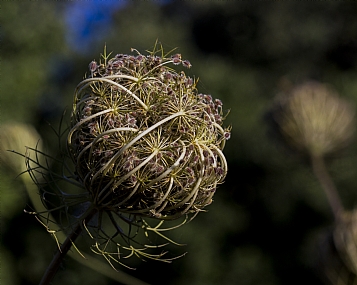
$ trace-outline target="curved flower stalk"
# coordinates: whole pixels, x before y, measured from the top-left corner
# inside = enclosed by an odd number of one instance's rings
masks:
[[[64,256],[73,245],[80,253],[79,247],[73,243],[84,232],[91,238],[93,252],[104,257],[115,270],[117,264],[127,266],[126,259],[136,256],[142,259],[151,259],[169,262],[178,257],[168,257],[166,251],[157,254],[155,249],[171,244],[180,245],[168,237],[168,232],[190,221],[210,203],[219,183],[223,183],[228,169],[226,160],[222,151],[226,142],[230,137],[230,127],[223,128],[224,115],[221,101],[205,94],[199,94],[196,87],[197,80],[186,76],[184,72],[176,72],[171,66],[183,65],[186,69],[191,67],[190,61],[182,59],[180,54],[171,55],[165,54],[162,48],[155,44],[154,50],[144,55],[133,49],[134,55],[119,54],[111,58],[104,52],[99,63],[92,61],[89,65],[89,76],[79,83],[75,91],[71,121],[66,141],[67,151],[58,159],[50,157],[36,149],[31,149],[36,153],[35,157],[27,157],[28,171],[40,189],[42,200],[48,210],[42,213],[34,212],[37,216],[45,218],[43,223],[55,239],[57,233],[48,227],[55,219],[67,236],[66,242],[59,244],[59,249],[40,284],[49,284]],[[40,154],[46,157],[44,164],[39,158]],[[48,162],[51,158],[55,164],[50,167]],[[60,138],[64,132],[57,134]],[[166,226],[169,222],[175,224]]]

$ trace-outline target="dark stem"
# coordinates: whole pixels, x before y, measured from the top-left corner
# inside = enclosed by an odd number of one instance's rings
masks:
[[[344,209],[334,183],[329,174],[326,167],[323,157],[317,156],[312,156],[311,161],[314,174],[317,178],[323,189],[326,195],[335,218],[335,220],[338,220]]]
[[[60,248],[58,248],[56,253],[51,262],[47,268],[39,284],[40,285],[49,285],[51,281],[52,281],[58,270],[58,269],[67,253],[71,247],[74,242],[82,232],[82,222],[88,222],[93,216],[96,212],[96,211],[97,210],[93,209],[84,214],[72,231],[68,236]]]

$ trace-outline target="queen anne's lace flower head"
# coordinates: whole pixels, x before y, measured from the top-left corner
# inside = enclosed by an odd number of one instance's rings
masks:
[[[99,208],[117,212],[167,219],[175,219],[190,213],[196,213],[211,203],[218,184],[222,183],[227,173],[227,163],[222,151],[226,140],[230,138],[230,128],[223,128],[224,115],[222,109],[222,102],[218,99],[213,99],[211,95],[199,93],[196,88],[197,80],[186,75],[183,71],[178,72],[168,65],[191,67],[189,60],[183,60],[180,54],[169,56],[164,54],[162,49],[144,55],[133,49],[134,55],[118,54],[111,58],[105,54],[101,62],[92,61],[89,65],[89,75],[76,87],[72,116],[72,127],[68,136],[68,147],[71,157],[75,164],[78,177],[90,194],[93,203]]]
[[[43,206],[27,213],[34,214],[61,245],[60,252],[67,252],[81,232],[85,232],[92,242],[91,251],[102,256],[115,268],[115,263],[129,267],[124,260],[134,256],[169,262],[177,257],[168,257],[162,247],[171,244],[180,245],[168,237],[167,232],[179,227],[190,221],[211,202],[218,185],[222,183],[227,173],[227,163],[222,151],[226,142],[230,137],[230,128],[222,127],[224,118],[222,101],[197,92],[197,80],[186,75],[183,71],[177,72],[173,67],[191,68],[191,63],[179,54],[168,55],[156,44],[153,51],[145,55],[133,49],[133,55],[119,54],[111,58],[104,52],[100,61],[90,61],[88,76],[76,86],[70,127],[67,138],[67,151],[63,151],[60,138],[64,133],[60,126],[58,133],[59,155],[55,157],[46,154],[37,147],[28,149],[26,154],[17,153],[25,159],[28,173],[38,187]],[[160,248],[160,253],[155,253],[155,248]]]

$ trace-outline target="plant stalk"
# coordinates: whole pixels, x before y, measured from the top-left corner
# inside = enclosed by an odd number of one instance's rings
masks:
[[[62,245],[58,248],[56,253],[51,262],[47,268],[39,284],[40,285],[49,285],[53,279],[57,272],[59,267],[61,264],[64,258],[70,249],[72,245],[81,233],[82,231],[82,227],[81,222],[87,222],[95,215],[96,211],[95,209],[91,209],[90,211],[86,212],[75,227],[72,231],[68,236]]]
[[[311,155],[311,160],[313,172],[323,189],[326,195],[331,208],[335,218],[337,221],[342,213],[343,213],[344,209],[336,188],[334,183],[329,174],[326,167],[323,157]]]

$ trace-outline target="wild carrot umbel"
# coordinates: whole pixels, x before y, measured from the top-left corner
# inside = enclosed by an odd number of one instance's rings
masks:
[[[62,258],[81,233],[86,233],[92,241],[91,251],[102,256],[115,268],[115,263],[125,265],[122,260],[134,255],[143,259],[147,258],[169,262],[176,257],[167,257],[162,250],[157,254],[154,250],[170,243],[178,244],[165,235],[169,231],[179,227],[191,220],[208,205],[212,203],[218,185],[223,182],[228,170],[226,159],[222,151],[226,142],[230,137],[230,127],[223,128],[224,115],[222,102],[210,95],[198,93],[196,86],[198,80],[189,77],[182,71],[178,72],[172,67],[180,65],[189,69],[192,63],[181,58],[180,54],[165,53],[162,46],[155,44],[154,50],[145,55],[132,48],[133,55],[119,54],[111,58],[104,51],[99,62],[91,61],[88,75],[75,89],[71,121],[67,137],[65,158],[55,159],[63,173],[57,174],[45,163],[41,163],[37,156],[33,158],[27,157],[30,162],[28,170],[43,193],[43,197],[50,197],[45,202],[49,212],[59,219],[61,228],[68,236],[43,279],[41,285],[49,282]],[[65,181],[79,188],[78,193],[66,193],[58,183]],[[154,233],[164,241],[159,245],[150,239]],[[46,181],[39,181],[34,173],[40,173]],[[179,220],[169,227],[163,227],[171,220]],[[33,212],[39,217],[46,214]],[[50,231],[55,237],[56,232]]]
[[[149,217],[155,217],[166,220],[178,218],[188,213],[197,213],[210,203],[218,184],[222,183],[227,171],[227,162],[222,152],[229,130],[221,127],[223,121],[222,102],[207,95],[197,93],[196,81],[182,72],[178,73],[168,66],[170,64],[191,66],[187,60],[182,60],[179,54],[167,57],[160,48],[145,56],[134,50],[137,55],[125,55],[119,54],[110,59],[105,55],[100,63],[92,62],[90,66],[90,76],[78,85],[75,93],[72,117],[72,127],[68,136],[68,148],[80,180],[91,195],[92,202],[100,209]]]

